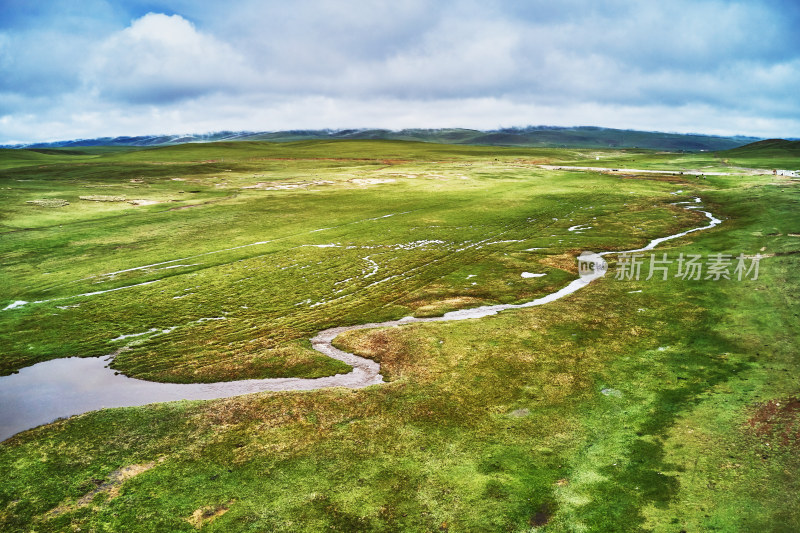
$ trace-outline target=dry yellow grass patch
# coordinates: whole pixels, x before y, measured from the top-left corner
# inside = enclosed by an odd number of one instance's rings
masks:
[[[88,195],[86,196],[80,196],[79,199],[85,201],[108,202],[123,202],[127,200],[124,196],[104,195]]]
[[[150,463],[130,465],[114,471],[109,475],[108,479],[100,484],[94,489],[72,503],[63,502],[46,514],[46,518],[53,518],[87,506],[93,502],[96,497],[102,494],[107,495],[107,501],[116,498],[119,494],[122,484],[129,479],[138,475],[156,466],[157,461],[149,462]],[[163,458],[157,462],[163,462]]]
[[[431,316],[441,314],[447,311],[476,306],[482,302],[479,298],[464,296],[459,296],[427,303],[420,301],[411,304],[415,311],[415,316]]]
[[[191,516],[186,519],[191,525],[197,529],[201,529],[205,525],[213,521],[224,514],[229,510],[229,506],[235,501],[233,500],[224,504],[220,504],[211,506],[205,506],[195,510]]]
[[[68,201],[61,199],[38,199],[36,200],[31,200],[26,202],[27,204],[34,205],[40,207],[54,208],[63,207],[70,204]]]
[[[549,267],[555,268],[575,274],[578,274],[577,263],[576,257],[579,255],[580,251],[576,250],[571,250],[562,254],[556,255],[550,255],[543,258],[538,262]]]

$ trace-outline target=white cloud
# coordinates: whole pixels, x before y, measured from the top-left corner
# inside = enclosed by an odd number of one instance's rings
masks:
[[[499,22],[459,21],[446,20],[422,35],[414,45],[383,58],[350,66],[333,83],[338,85],[337,92],[341,95],[390,95],[412,99],[425,98],[484,95],[501,91],[520,74],[515,54],[519,40],[518,29],[510,24]]]
[[[228,44],[212,36],[198,31],[193,24],[178,15],[170,16],[150,13],[133,22],[131,26],[113,35],[100,45],[87,67],[85,78],[88,88],[100,96],[132,102],[162,104],[200,96],[207,93],[222,90],[234,92],[252,82],[253,74],[242,57]]]

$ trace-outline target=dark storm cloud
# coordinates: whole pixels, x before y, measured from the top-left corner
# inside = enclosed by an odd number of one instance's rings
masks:
[[[800,136],[800,107],[795,94],[800,78],[800,5],[774,0],[740,2],[719,0],[655,2],[566,0],[562,1],[393,1],[299,0],[292,2],[237,0],[227,2],[90,0],[77,8],[75,2],[0,1],[0,140],[192,129],[383,126],[455,126],[477,127],[550,122],[767,135]]]

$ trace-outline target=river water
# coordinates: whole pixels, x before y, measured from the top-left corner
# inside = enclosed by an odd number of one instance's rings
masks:
[[[66,417],[104,408],[138,406],[159,402],[182,400],[208,400],[266,391],[310,390],[328,387],[360,388],[383,383],[378,363],[332,347],[333,338],[347,331],[428,322],[439,322],[479,318],[493,315],[503,310],[524,308],[547,304],[577,291],[603,275],[600,271],[593,274],[583,275],[559,290],[523,304],[506,304],[486,306],[449,312],[440,317],[420,318],[408,317],[398,320],[326,329],[310,340],[314,349],[328,356],[343,361],[354,368],[350,373],[320,378],[284,378],[234,381],[208,384],[184,384],[158,383],[132,378],[119,374],[107,366],[111,357],[84,358],[74,357],[46,361],[22,369],[16,374],[0,377],[0,442],[19,432]],[[685,209],[698,209],[710,220],[709,224],[650,241],[645,247],[632,250],[593,254],[596,261],[608,254],[630,253],[651,250],[660,243],[713,227],[722,222],[696,204]]]

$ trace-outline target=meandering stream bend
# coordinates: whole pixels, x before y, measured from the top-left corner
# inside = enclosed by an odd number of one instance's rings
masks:
[[[127,377],[107,367],[107,363],[112,357],[84,358],[74,357],[45,361],[22,369],[16,374],[0,377],[0,442],[17,433],[55,420],[103,408],[138,406],[159,402],[182,400],[208,400],[266,391],[310,390],[328,387],[360,388],[383,383],[379,363],[335,348],[331,343],[339,334],[350,331],[425,322],[441,322],[486,317],[504,310],[532,307],[552,302],[577,291],[604,274],[597,272],[591,275],[584,275],[559,290],[526,303],[493,305],[449,312],[440,317],[421,318],[407,317],[398,320],[332,328],[320,332],[310,340],[314,349],[353,367],[352,372],[321,378],[284,378],[236,381],[207,384],[178,384],[153,382]],[[701,211],[710,220],[709,224],[650,241],[647,246],[636,249],[595,254],[596,259],[611,254],[631,253],[650,250],[659,244],[698,231],[709,229],[722,222],[709,212]],[[699,203],[685,208],[700,210]]]

